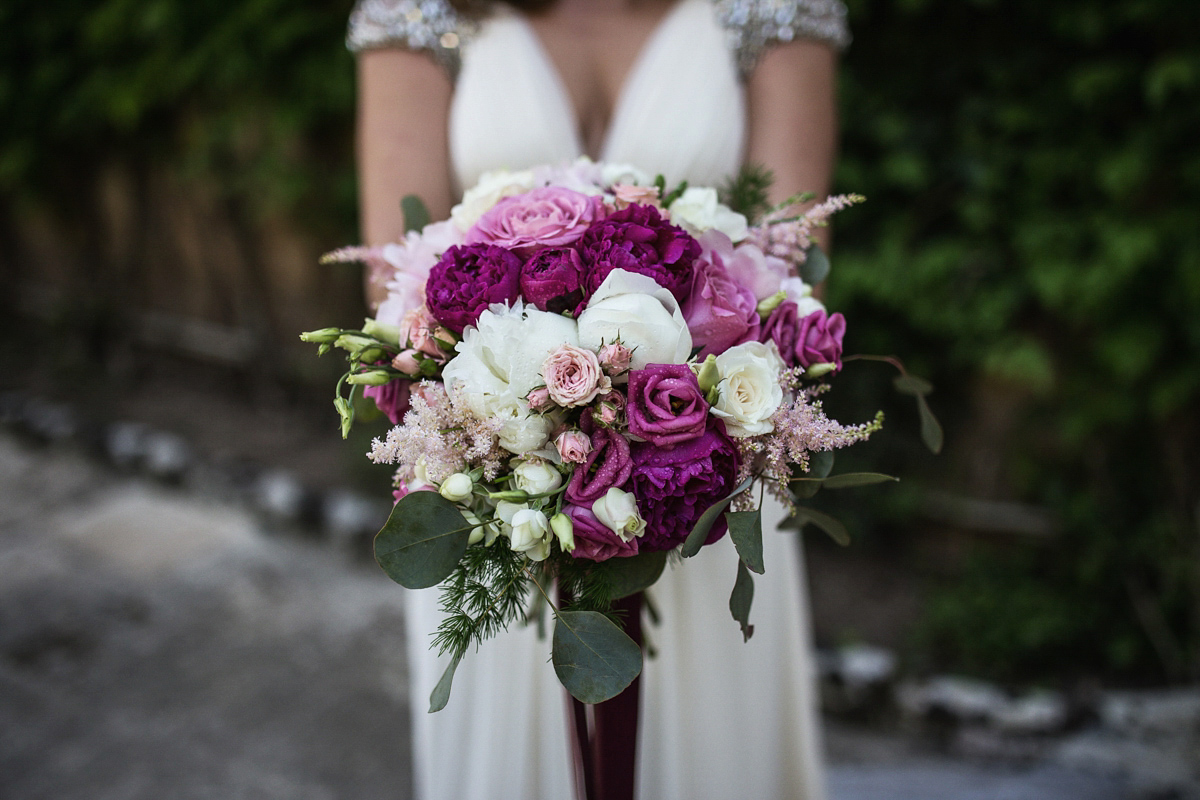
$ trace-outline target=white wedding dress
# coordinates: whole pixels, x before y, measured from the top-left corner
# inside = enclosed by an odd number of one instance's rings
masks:
[[[711,800],[786,798],[821,800],[825,795],[804,574],[796,534],[776,532],[783,508],[770,501],[764,511],[765,575],[755,577],[752,639],[746,644],[727,607],[738,559],[728,537],[667,573],[649,593],[662,621],[645,627],[657,656],[644,660],[638,786],[641,800]],[[573,796],[565,694],[549,662],[550,645],[531,627],[515,627],[467,655],[457,671],[448,707],[435,714],[426,714],[430,693],[446,666],[427,647],[439,621],[436,588],[409,593],[407,610],[416,793],[418,800],[568,800]],[[685,179],[695,185],[715,185],[737,170],[742,158],[746,116],[741,78],[761,49],[776,40],[804,35],[842,44],[846,38],[842,8],[833,0],[732,0],[680,0],[648,40],[619,97],[600,158],[665,174],[669,185]],[[449,128],[452,167],[460,188],[472,186],[484,171],[574,160],[583,152],[575,114],[561,79],[528,22],[514,12],[498,12],[477,25],[467,25],[443,1],[361,0],[350,23],[351,49],[394,44],[430,51],[457,75]]]

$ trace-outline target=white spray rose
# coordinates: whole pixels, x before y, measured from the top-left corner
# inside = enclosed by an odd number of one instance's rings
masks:
[[[632,351],[630,368],[637,371],[652,363],[674,364],[686,362],[692,350],[692,338],[678,304],[673,295],[650,277],[615,268],[606,277],[578,318],[578,344],[597,352],[603,344],[619,341]]]
[[[643,535],[646,523],[639,513],[634,495],[614,487],[592,504],[592,512],[601,522],[625,542]]]
[[[744,216],[719,203],[716,190],[709,187],[689,187],[668,207],[672,223],[680,224],[696,235],[714,229],[724,232],[734,243],[743,239],[748,235],[748,223]]]
[[[724,419],[727,433],[734,437],[746,437],[770,433],[774,428],[770,418],[783,402],[783,390],[779,381],[781,373],[786,367],[774,343],[747,342],[730,348],[716,357],[715,364],[720,379],[718,383],[719,399],[710,412]]]
[[[451,218],[457,228],[464,232],[470,229],[480,217],[505,197],[523,193],[534,188],[534,176],[532,171],[526,170],[518,171],[497,170],[484,173],[477,184],[464,192],[463,200],[451,209]]]
[[[461,502],[470,498],[473,491],[473,482],[470,476],[465,473],[459,472],[453,474],[443,481],[439,489],[441,496],[452,502]]]
[[[495,305],[481,314],[475,326],[468,326],[456,347],[457,355],[443,368],[443,378],[448,392],[459,392],[474,415],[481,419],[501,418],[506,421],[500,433],[500,446],[518,455],[540,450],[547,442],[555,421],[530,412],[525,396],[542,381],[540,371],[550,351],[564,343],[579,344],[575,320],[524,306],[519,302],[511,308]]]
[[[526,461],[517,466],[513,473],[517,488],[531,495],[538,495],[550,492],[560,487],[563,482],[562,475],[553,467],[545,463]]]
[[[550,545],[553,534],[546,516],[542,511],[525,508],[514,513],[511,521],[510,546],[513,551],[524,553],[531,561],[543,561],[550,555]]]

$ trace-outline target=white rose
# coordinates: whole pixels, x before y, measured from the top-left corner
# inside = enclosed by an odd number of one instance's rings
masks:
[[[612,343],[618,340],[626,347],[632,350],[631,369],[638,370],[652,363],[674,364],[686,362],[692,350],[692,338],[677,302],[671,293],[647,276],[616,269],[609,273],[577,320],[579,345],[597,351],[605,343]]]
[[[452,502],[461,502],[471,498],[473,491],[473,482],[470,476],[465,473],[459,472],[451,475],[439,486],[439,493],[446,499]]]
[[[592,504],[592,512],[601,522],[626,542],[644,533],[646,524],[639,512],[633,494],[614,487]]]
[[[563,481],[562,476],[557,469],[544,463],[527,461],[520,464],[513,472],[517,488],[531,495],[540,495],[553,491],[561,486]]]
[[[746,437],[770,433],[774,428],[770,418],[783,402],[783,391],[778,379],[785,366],[774,343],[747,342],[730,348],[716,357],[715,364],[720,379],[718,384],[719,400],[710,410],[713,414],[724,419],[727,433],[735,437]]]
[[[550,552],[550,542],[553,535],[548,519],[542,511],[527,508],[515,512],[511,519],[510,546],[513,551],[524,553],[531,561],[541,561],[546,559]]]
[[[540,371],[549,352],[564,343],[578,345],[578,336],[575,322],[569,318],[524,306],[518,302],[512,309],[497,305],[481,314],[475,326],[468,326],[456,347],[457,355],[443,368],[443,378],[448,392],[460,394],[473,414],[480,419],[505,419],[505,424],[500,433],[501,446],[518,455],[537,450],[546,444],[555,421],[530,412],[525,396],[542,381]]]
[[[796,303],[797,307],[797,317],[801,319],[816,311],[825,310],[823,303],[812,295],[812,287],[797,277],[786,278],[782,283],[781,288],[785,293],[788,299]]]
[[[681,224],[696,235],[715,228],[724,233],[733,241],[739,241],[748,235],[748,224],[745,217],[718,202],[716,189],[707,187],[689,187],[669,207],[671,221],[677,224]]]
[[[479,218],[505,197],[523,193],[534,188],[534,174],[528,170],[512,172],[505,170],[497,170],[484,173],[477,184],[464,192],[463,200],[451,209],[451,219],[460,231],[467,232]]]
[[[634,166],[628,164],[604,163],[601,166],[601,177],[604,185],[611,186],[618,184],[628,184],[640,186],[649,186],[653,184],[653,178],[648,174]]]

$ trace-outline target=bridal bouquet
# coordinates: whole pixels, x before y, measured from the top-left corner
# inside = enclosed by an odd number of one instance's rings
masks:
[[[356,391],[371,399],[396,425],[370,451],[371,460],[395,465],[395,508],[375,541],[375,557],[391,578],[412,589],[441,585],[445,618],[433,642],[452,662],[431,698],[431,711],[445,706],[456,665],[469,648],[518,620],[555,618],[551,659],[564,686],[581,702],[596,703],[620,693],[641,671],[641,649],[613,622],[612,602],[653,585],[671,553],[689,557],[729,533],[741,560],[729,607],[748,639],[752,572],[764,572],[759,506],[766,491],[792,509],[795,487],[857,485],[889,478],[871,474],[829,476],[829,452],[868,438],[882,419],[847,427],[825,416],[820,398],[842,366],[843,315],[828,312],[811,291],[829,267],[812,236],[831,214],[862,199],[853,195],[832,197],[802,213],[792,211],[806,196],[769,208],[764,175],[749,170],[724,189],[665,185],[632,167],[581,161],[568,166],[486,174],[445,220],[429,224],[418,201],[405,199],[410,231],[402,242],[379,248],[350,248],[330,254],[331,260],[382,260],[392,269],[387,299],[361,330],[326,329],[303,334],[304,340],[347,351],[351,367],[339,383],[335,403],[346,431],[355,418]],[[803,508],[801,519],[840,534],[836,520]]]

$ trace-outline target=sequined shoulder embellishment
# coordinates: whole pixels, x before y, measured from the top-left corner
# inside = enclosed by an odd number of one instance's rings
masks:
[[[396,46],[416,51],[426,51],[446,68],[452,77],[456,76],[461,62],[461,46],[475,30],[475,25],[461,16],[446,0],[358,0],[350,16],[347,38],[347,47],[354,52],[383,47]]]
[[[827,42],[840,50],[849,45],[851,39],[846,19],[846,7],[840,0],[714,0],[717,19],[725,29],[729,47],[736,56],[740,72],[746,77],[764,52],[774,44],[805,38]]]

